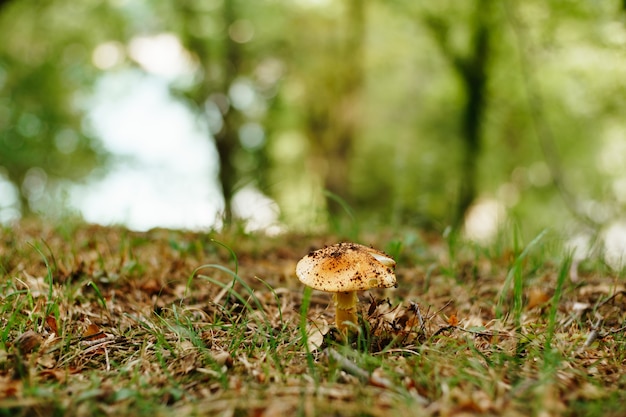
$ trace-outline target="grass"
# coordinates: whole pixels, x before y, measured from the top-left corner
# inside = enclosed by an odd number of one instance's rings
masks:
[[[339,342],[333,327],[334,318],[329,295],[304,289],[293,275],[296,261],[311,249],[342,240],[334,236],[262,236],[233,232],[198,234],[160,230],[143,233],[91,226],[55,226],[24,223],[0,231],[0,415],[153,416],[277,416],[392,416],[482,414],[487,415],[624,415],[623,404],[626,400],[626,300],[623,276],[594,258],[577,265],[577,280],[572,281],[571,259],[557,236],[548,231],[524,241],[518,232],[487,247],[417,231],[382,232],[362,242],[386,249],[398,260],[399,289],[360,294],[361,332],[348,343]]]

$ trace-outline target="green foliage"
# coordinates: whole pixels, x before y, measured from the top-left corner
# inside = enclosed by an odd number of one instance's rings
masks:
[[[219,152],[220,178],[227,201],[242,187],[251,184],[278,201],[285,223],[301,228],[329,224],[337,226],[348,204],[355,219],[395,225],[419,225],[442,230],[478,198],[496,199],[529,230],[564,226],[577,217],[601,224],[624,208],[623,127],[625,76],[620,53],[625,35],[617,2],[599,4],[556,1],[448,1],[424,4],[404,0],[370,2],[359,0],[332,2],[297,1],[162,1],[122,2],[58,1],[33,5],[13,0],[0,9],[0,174],[19,188],[24,212],[46,207],[46,193],[62,180],[79,180],[107,161],[103,151],[84,120],[85,100],[101,73],[91,62],[93,49],[105,41],[118,40],[123,51],[133,36],[173,33],[181,40],[197,70],[190,79],[171,83],[173,94],[208,124],[207,140],[214,140]],[[242,87],[251,98],[246,104],[237,100],[236,91]]]
[[[83,119],[84,100],[99,73],[91,63],[92,50],[98,43],[120,35],[123,20],[120,13],[104,3],[61,1],[34,4],[10,0],[0,11],[0,36],[3,40],[0,46],[0,174],[3,180],[12,182],[20,192],[21,208],[25,213],[44,209],[49,203],[50,195],[61,180],[80,180],[105,161],[105,155],[97,140],[85,126]]]

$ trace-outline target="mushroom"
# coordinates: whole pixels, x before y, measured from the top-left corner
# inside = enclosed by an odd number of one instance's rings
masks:
[[[316,290],[334,293],[334,303],[336,310],[336,325],[341,332],[345,332],[349,325],[357,323],[356,307],[358,299],[356,292],[376,288],[388,288],[396,286],[396,278],[394,272],[396,262],[385,253],[363,245],[352,243],[340,243],[311,252],[299,261],[296,267],[296,274],[302,283]]]

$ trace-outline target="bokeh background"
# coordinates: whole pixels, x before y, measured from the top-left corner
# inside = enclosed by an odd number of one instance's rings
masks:
[[[574,239],[619,240],[626,232],[623,220],[626,189],[626,3],[617,1],[531,0],[481,0],[422,2],[411,0],[71,0],[37,1],[0,0],[0,223],[35,215],[50,219],[79,218],[92,222],[124,224],[139,231],[154,227],[205,229],[244,219],[249,229],[302,230],[324,227],[342,219],[367,224],[461,230],[485,240],[510,223],[530,234],[548,226],[566,232]]]

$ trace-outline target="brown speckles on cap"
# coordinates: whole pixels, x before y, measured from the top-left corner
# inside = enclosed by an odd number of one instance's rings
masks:
[[[369,247],[353,243],[340,243],[311,252],[299,261],[296,267],[296,273],[301,282],[315,289],[331,292],[340,292],[359,291],[377,287],[384,288],[394,287],[396,283],[396,278],[394,273],[395,261],[385,253]]]

